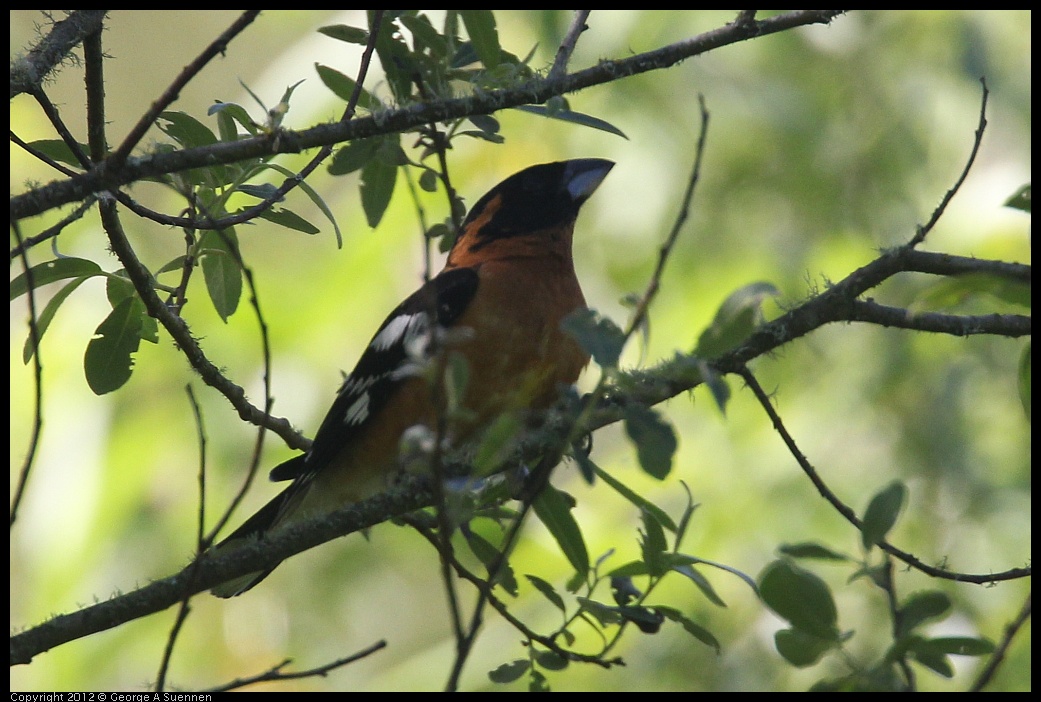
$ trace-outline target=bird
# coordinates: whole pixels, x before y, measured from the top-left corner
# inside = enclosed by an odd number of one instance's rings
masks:
[[[574,385],[590,356],[560,325],[569,314],[587,307],[573,261],[572,241],[579,210],[616,164],[601,158],[582,158],[534,165],[509,176],[476,201],[464,219],[442,270],[390,312],[340,387],[308,450],[271,469],[271,481],[292,481],[288,487],[213,548],[219,554],[260,539],[287,526],[365,499],[388,489],[401,472],[402,438],[425,426],[432,435],[444,408],[425,369],[441,348],[466,360],[467,379],[461,400],[464,411],[454,417],[444,437],[456,445],[473,439],[500,416],[548,408],[557,400],[562,388]],[[222,599],[238,595],[257,585],[274,567],[221,583],[210,591]]]

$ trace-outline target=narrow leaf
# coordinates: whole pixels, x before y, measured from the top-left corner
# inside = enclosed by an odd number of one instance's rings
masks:
[[[551,485],[546,485],[536,498],[533,504],[534,511],[553,536],[577,573],[583,577],[587,574],[590,566],[588,552],[580,529],[571,512],[571,506],[563,493]]]
[[[710,632],[687,617],[678,610],[671,607],[657,605],[652,608],[671,621],[680,623],[687,632],[703,643],[713,648],[718,654],[721,650],[721,646],[719,642]]]
[[[237,246],[234,229],[223,230],[225,236],[212,229],[204,233],[200,241],[199,254],[208,293],[216,311],[224,322],[236,311],[242,293],[242,275],[238,262],[231,252],[233,246]]]
[[[310,235],[314,235],[320,232],[320,229],[292,211],[287,209],[281,209],[269,208],[258,215],[263,219],[292,230],[299,231]]]
[[[334,94],[345,102],[349,102],[358,86],[353,79],[334,69],[324,65],[316,63],[315,68],[323,84],[331,90]],[[371,111],[381,107],[380,101],[368,91],[362,88],[359,94],[357,105]]]
[[[105,274],[100,266],[91,260],[72,257],[62,257],[35,265],[30,268],[33,283],[36,288],[55,281],[69,278],[86,277]],[[14,300],[28,291],[28,275],[24,272],[10,282],[10,301]]]
[[[341,24],[320,27],[317,31],[324,35],[337,40],[349,43],[365,46],[368,42],[369,34],[366,30]]]
[[[985,639],[970,637],[938,637],[919,641],[912,649],[916,651],[930,650],[938,654],[970,656],[981,656],[988,655],[994,651],[996,647],[992,642]]]
[[[793,558],[802,558],[826,560],[846,561],[851,559],[846,555],[832,550],[820,544],[813,542],[803,542],[796,544],[784,544],[779,547],[779,552]]]
[[[499,65],[501,58],[501,48],[499,42],[494,14],[491,10],[460,10],[459,14],[462,19],[475,50],[486,68],[493,69]]]
[[[653,514],[657,522],[674,534],[677,530],[677,526],[665,511],[636,493],[608,473],[597,466],[595,470],[596,475],[631,503],[643,511]]]
[[[63,139],[46,139],[29,142],[29,146],[56,161],[61,162],[76,168],[82,169],[83,165]],[[89,145],[83,144],[78,144],[81,153],[86,154],[90,153]]]
[[[369,227],[375,228],[381,220],[390,202],[395,187],[397,172],[397,165],[389,163],[378,156],[368,162],[362,170],[361,185],[361,200]]]
[[[602,119],[576,111],[547,108],[541,105],[521,105],[513,109],[541,116],[595,129],[619,136],[627,140],[627,135],[620,129]]]
[[[89,275],[74,279],[60,289],[47,303],[36,321],[37,337],[41,341],[54,316],[64,301],[80,284],[89,279]],[[30,332],[23,347],[23,363],[28,364],[37,349],[33,343],[33,336]]]
[[[555,606],[563,612],[566,608],[563,600],[550,583],[534,575],[526,574],[525,576],[534,587]]]
[[[342,248],[342,234],[335,217],[331,210],[316,190],[305,181],[300,181],[298,187],[303,191],[328,219],[333,227],[337,243],[337,248]],[[296,174],[284,167],[277,164],[266,164],[267,167],[277,171],[288,177],[295,177]]]

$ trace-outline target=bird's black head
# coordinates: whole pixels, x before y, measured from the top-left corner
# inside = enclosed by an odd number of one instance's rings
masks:
[[[511,176],[493,188],[476,202],[464,221],[461,239],[468,238],[470,250],[478,248],[494,240],[529,234],[574,223],[581,206],[597,188],[614,165],[611,161],[600,159],[575,159],[532,166]]]

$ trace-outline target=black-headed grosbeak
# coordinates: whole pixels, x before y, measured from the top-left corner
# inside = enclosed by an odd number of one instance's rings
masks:
[[[319,427],[310,450],[275,467],[269,475],[273,481],[292,480],[292,484],[216,547],[221,550],[247,539],[257,539],[280,527],[359,501],[385,490],[399,471],[399,449],[404,432],[415,426],[436,427],[439,411],[422,365],[432,357],[440,329],[456,329],[460,332],[445,334],[447,349],[465,357],[469,373],[463,396],[464,418],[453,422],[448,439],[462,443],[503,413],[549,407],[557,397],[560,385],[574,384],[590,357],[560,326],[564,317],[586,305],[572,262],[572,237],[579,209],[615,164],[603,159],[578,159],[532,166],[504,180],[476,202],[465,219],[443,270],[390,313],[341,387],[330,410]],[[226,598],[247,591],[272,571],[266,570],[223,583],[212,590],[215,595]]]

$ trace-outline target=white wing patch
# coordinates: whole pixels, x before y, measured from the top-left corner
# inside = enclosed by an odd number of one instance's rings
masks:
[[[377,375],[373,375],[362,377],[349,376],[338,391],[338,395],[349,394],[356,394],[366,390],[387,375],[387,373]]]
[[[424,313],[418,313],[409,315],[400,315],[391,320],[377,335],[370,344],[370,347],[377,351],[384,351],[399,343],[410,327],[416,322],[417,318],[425,317]]]
[[[370,396],[368,392],[363,392],[358,398],[345,412],[343,422],[348,425],[358,425],[365,421],[369,413],[368,409]]]

